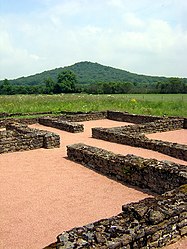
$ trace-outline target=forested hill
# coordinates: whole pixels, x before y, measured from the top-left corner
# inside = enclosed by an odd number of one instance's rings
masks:
[[[71,70],[77,75],[79,83],[85,84],[89,83],[108,82],[122,82],[143,83],[154,83],[160,81],[164,81],[167,79],[164,77],[156,77],[150,76],[140,75],[123,70],[114,68],[112,67],[102,65],[97,63],[87,62],[81,62],[65,68],[66,69]]]
[[[140,75],[123,70],[101,65],[101,64],[89,62],[80,62],[73,65],[62,68],[58,68],[30,76],[26,77],[22,77],[14,80],[10,80],[9,82],[14,85],[41,85],[45,84],[45,80],[49,78],[54,79],[52,80],[56,81],[58,75],[61,71],[66,70],[70,70],[74,72],[76,74],[78,81],[79,84],[101,83],[108,82],[130,82],[138,84],[139,83],[145,83],[149,84],[150,83],[163,82],[167,80],[168,79],[164,77],[160,77]]]

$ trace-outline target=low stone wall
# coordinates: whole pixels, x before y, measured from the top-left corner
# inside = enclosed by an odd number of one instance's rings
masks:
[[[0,119],[0,128],[5,128],[7,124],[13,122],[11,123],[15,122],[25,124],[33,124],[38,123],[38,118],[7,118],[3,119]]]
[[[112,111],[108,110],[106,116],[109,119],[124,122],[128,122],[138,124],[142,124],[146,123],[155,122],[159,120],[172,119],[182,119],[184,121],[185,118],[181,117],[174,117],[160,116],[144,115],[128,113],[129,112]]]
[[[74,228],[59,235],[56,242],[44,248],[49,249],[87,248],[92,249],[96,248],[105,249],[123,249],[144,249],[159,248],[177,241],[182,237],[187,234],[187,221],[186,223],[187,215],[186,209],[187,201],[187,185],[183,185],[177,189],[155,198],[147,198],[139,202],[126,205],[122,207],[122,212],[117,215],[107,219],[103,219],[81,227]]]
[[[72,112],[58,112],[64,114],[53,117],[53,119],[59,120],[62,121],[77,122],[81,122],[85,121],[94,120],[105,119],[107,115],[105,111],[101,112],[90,112],[86,113]],[[0,128],[4,128],[5,127],[7,123],[14,122],[16,122],[26,124],[34,124],[39,122],[39,118],[11,118],[13,115],[18,116],[38,115],[47,114],[52,114],[52,112],[45,112],[41,113],[27,113],[21,114],[23,113],[10,114],[4,113],[0,113]],[[40,118],[42,119],[43,118],[49,118],[45,116],[44,116]]]
[[[159,120],[161,120],[165,119],[165,117],[157,116],[143,115],[135,114],[131,114],[127,112],[113,111],[109,111],[111,110],[107,111],[107,118],[109,119],[118,121],[123,122],[127,122],[139,124],[145,123],[152,122]]]
[[[146,159],[133,155],[128,155],[124,156],[115,154],[106,150],[90,146],[83,144],[75,144],[73,145],[67,146],[67,152],[68,158],[76,162],[80,163],[105,175],[113,178],[122,182],[137,186],[146,189],[148,189],[153,192],[160,194],[173,189],[187,183],[187,167],[182,165],[164,161],[159,161],[155,159]]]
[[[6,113],[4,112],[0,113],[0,118],[3,118],[15,116],[25,116],[38,115],[42,115],[57,114],[61,116],[70,116],[71,119],[71,116],[79,116],[80,114],[80,118],[82,116],[87,116],[85,121],[88,120],[101,119],[106,118],[106,111],[98,112],[74,112],[58,111],[52,112],[54,111],[48,111],[46,112],[37,112],[21,113],[22,112],[16,113]],[[75,118],[76,120],[76,117]]]
[[[6,127],[7,130],[1,131],[0,134],[0,153],[4,153],[11,152],[20,151],[31,150],[41,148],[51,149],[52,148],[56,148],[60,147],[60,139],[59,135],[45,131],[34,129],[32,129],[25,125],[16,123],[8,123]]]
[[[146,134],[152,133],[169,131],[174,130],[182,129],[184,124],[184,119],[162,119],[164,120],[159,120],[152,122],[142,124],[130,125],[118,127],[110,128],[108,128],[109,131],[120,132],[121,134],[126,133],[132,134],[133,133],[148,133]]]
[[[137,147],[140,147],[160,152],[167,155],[187,161],[187,146],[185,145],[157,140],[147,138],[144,133],[150,133],[167,131],[181,129],[183,128],[183,119],[166,119],[164,120],[158,120],[155,122],[145,123],[147,124],[133,125],[126,126],[111,128],[92,128],[92,137],[95,138],[104,140],[117,143],[124,144]]]
[[[62,130],[73,133],[77,133],[82,132],[84,131],[84,127],[83,124],[80,124],[66,121],[62,120],[58,119],[60,118],[48,117],[42,117],[38,119],[39,123],[43,125],[48,126]]]
[[[106,119],[107,113],[108,112],[89,112],[87,113],[81,113],[70,115],[71,114],[66,114],[59,116],[59,120],[60,119],[72,122],[81,122],[85,121],[94,120]]]
[[[19,116],[25,116],[38,115],[42,115],[47,114],[45,115],[52,114],[54,113],[51,111],[47,111],[49,112],[35,112],[23,113],[19,112],[15,113],[4,113],[6,112],[0,113],[0,118],[12,117]]]
[[[107,249],[121,248],[128,249],[144,249],[159,248],[175,242],[187,234],[187,214],[186,210],[187,202],[187,168],[182,165],[149,159],[145,159],[131,155],[124,156],[93,147],[82,144],[68,145],[68,157],[73,160],[83,164],[106,175],[112,176],[129,183],[148,188],[158,193],[162,193],[166,190],[171,190],[154,198],[147,198],[138,202],[129,204],[122,206],[122,212],[117,215],[110,218],[100,220],[82,227],[74,228],[57,236],[57,241],[44,248],[47,249],[87,248],[92,249],[96,248]]]

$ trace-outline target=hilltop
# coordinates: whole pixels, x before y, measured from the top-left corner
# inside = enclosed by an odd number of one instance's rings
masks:
[[[95,94],[99,94],[106,93],[104,94],[121,93],[187,93],[187,78],[172,78],[141,75],[123,70],[86,61],[84,62],[75,63],[74,65],[58,68],[33,75],[12,80],[5,80],[0,82],[0,95],[22,94],[46,94],[69,93],[78,93],[82,92]],[[74,75],[74,80],[73,87],[70,87],[71,84],[64,82],[59,83],[57,79],[60,74],[69,74]]]
[[[45,80],[46,79],[50,77],[51,78],[56,81],[57,77],[57,76],[61,71],[66,70],[70,70],[74,72],[76,74],[78,81],[79,84],[86,84],[102,82],[102,83],[107,82],[129,82],[138,84],[139,83],[153,83],[166,81],[168,79],[165,77],[149,76],[141,75],[134,73],[129,72],[124,70],[118,69],[112,67],[106,66],[96,63],[89,62],[85,61],[86,62],[80,62],[70,66],[62,67],[47,71],[26,77],[22,77],[17,79],[11,80],[10,81],[11,84],[18,85],[43,85]]]

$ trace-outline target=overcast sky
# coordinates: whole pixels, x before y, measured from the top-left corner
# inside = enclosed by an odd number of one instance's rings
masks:
[[[187,77],[187,0],[0,0],[0,79],[26,76],[47,70],[70,65],[82,61],[89,61],[126,70],[132,72],[149,75],[172,76]]]

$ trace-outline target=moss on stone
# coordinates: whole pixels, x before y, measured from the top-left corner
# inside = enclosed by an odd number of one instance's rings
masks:
[[[127,175],[130,175],[132,172],[131,168],[127,166],[126,165],[123,169],[123,173]]]

